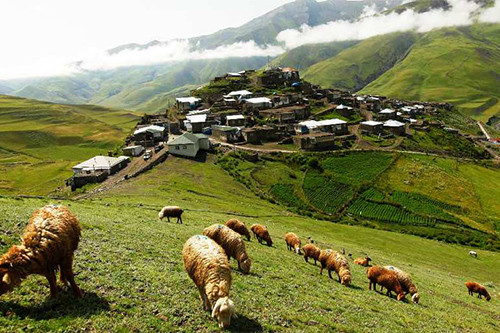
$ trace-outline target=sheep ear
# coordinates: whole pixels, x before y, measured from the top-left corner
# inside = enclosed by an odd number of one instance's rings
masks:
[[[8,273],[4,274],[4,275],[2,279],[2,282],[8,285],[12,284],[10,283],[12,282],[10,277]]]
[[[219,312],[219,311],[221,304],[219,301],[217,301],[213,309],[212,314],[212,318],[215,318]]]

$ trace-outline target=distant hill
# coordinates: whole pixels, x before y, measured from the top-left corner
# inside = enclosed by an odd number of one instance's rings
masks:
[[[106,154],[122,144],[125,138],[134,127],[139,118],[136,114],[129,111],[117,110],[91,105],[78,106],[62,105],[21,98],[0,95],[0,194],[22,193],[27,194],[48,194],[64,184],[64,180],[72,174],[71,167],[79,162],[99,154]]]

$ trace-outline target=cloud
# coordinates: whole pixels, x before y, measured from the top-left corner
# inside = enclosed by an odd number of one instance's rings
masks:
[[[491,23],[500,23],[500,0],[496,0],[493,6],[485,10],[485,11],[480,14],[479,19],[480,22]]]
[[[412,10],[407,10],[399,14],[395,12],[390,13],[386,15],[364,16],[353,22],[341,20],[313,27],[304,25],[299,29],[290,29],[280,32],[277,37],[277,41],[284,42],[287,48],[294,48],[306,44],[350,40],[360,40],[376,36],[393,32],[413,30],[419,32],[427,32],[434,29],[453,26],[468,25],[472,24],[474,19],[472,14],[479,9],[479,4],[465,0],[449,0],[451,7],[449,10],[437,9],[422,13],[418,13]],[[500,0],[497,0],[495,7],[491,8],[492,11],[484,20],[498,18],[496,6]]]

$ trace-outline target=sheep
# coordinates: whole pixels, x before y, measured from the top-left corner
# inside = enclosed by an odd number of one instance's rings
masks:
[[[30,219],[21,239],[22,245],[13,245],[0,259],[0,295],[10,291],[29,275],[36,274],[45,276],[49,282],[51,298],[55,298],[58,290],[57,286],[56,271],[60,269],[60,279],[64,284],[69,281],[75,298],[81,298],[82,294],[74,279],[72,264],[74,251],[77,249],[81,233],[81,227],[76,217],[64,206],[48,205],[34,212]]]
[[[200,235],[195,235],[188,239],[185,243],[182,251],[184,266],[188,274],[198,289],[204,310],[211,311],[211,318],[217,318],[219,328],[227,328],[230,324],[231,318],[236,318],[235,307],[233,302],[229,297],[229,293],[231,285],[231,271],[226,254],[221,246],[211,239],[206,236]]]
[[[370,266],[370,263],[369,263],[372,259],[368,256],[364,257],[366,258],[358,258],[354,260],[354,264],[357,264],[366,267]]]
[[[251,265],[251,261],[247,254],[245,249],[245,245],[240,235],[236,232],[224,225],[220,224],[215,224],[211,226],[204,229],[203,234],[214,240],[217,243],[224,249],[229,259],[232,257],[237,260],[238,264],[238,268],[245,274],[249,273]]]
[[[411,296],[412,294],[412,300],[415,304],[419,304],[420,294],[418,293],[418,289],[416,286],[413,282],[410,275],[407,273],[393,266],[383,266],[387,269],[394,271],[397,275],[399,281],[405,293],[410,293]]]
[[[372,266],[367,271],[367,277],[369,280],[369,290],[371,290],[373,284],[373,287],[376,292],[376,287],[377,283],[386,288],[387,290],[387,295],[391,297],[391,291],[395,291],[397,294],[397,300],[399,301],[403,299],[405,295],[396,273],[383,267],[377,266]]]
[[[246,237],[249,242],[251,239],[250,233],[244,223],[236,219],[230,219],[224,224],[228,227],[241,235]]]
[[[350,268],[346,258],[339,252],[334,251],[327,257],[326,264],[326,269],[327,267],[329,277],[332,278],[331,273],[332,269],[336,272],[338,276],[339,282],[346,286],[349,286],[351,282],[351,277]]]
[[[320,263],[320,275],[322,275],[322,272],[326,265],[328,257],[334,252],[332,249],[324,249],[326,250],[321,250],[320,253],[318,260]]]
[[[296,252],[297,254],[301,254],[300,251],[301,243],[300,238],[294,233],[290,232],[286,234],[285,235],[285,241],[287,245],[288,250],[292,250]]]
[[[304,247],[302,249],[304,256],[305,261],[308,262],[308,258],[313,258],[314,260],[314,262],[315,266],[318,259],[319,261],[319,257],[321,252],[320,248],[313,244],[309,244],[311,243],[304,245]]]
[[[183,224],[182,223],[182,217],[183,209],[177,206],[164,206],[158,214],[159,219],[161,220],[166,217],[168,222],[170,222],[170,217],[176,217],[177,219],[177,223]]]
[[[482,299],[481,298],[481,295],[485,297],[487,301],[490,301],[491,297],[488,292],[484,286],[478,283],[471,281],[469,281],[465,283],[465,284],[468,289],[468,291],[469,295],[473,296],[474,293],[478,293],[478,298]]]
[[[471,251],[473,250],[469,251],[469,255],[473,257],[477,258],[477,252],[475,251]]]
[[[261,243],[264,241],[266,242],[268,246],[272,246],[273,243],[266,227],[260,224],[253,224],[250,229],[253,233],[255,238]]]

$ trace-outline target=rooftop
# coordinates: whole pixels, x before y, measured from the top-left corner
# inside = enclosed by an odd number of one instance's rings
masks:
[[[135,131],[134,134],[135,135],[146,132],[155,133],[163,133],[165,129],[164,127],[155,125],[149,125],[151,126],[143,127]]]
[[[181,98],[176,98],[176,101],[182,103],[188,103],[193,104],[201,100],[200,98],[192,97],[179,97]]]
[[[378,126],[384,124],[381,122],[376,121],[371,120],[367,121],[361,122],[362,125],[373,126]]]
[[[227,118],[227,120],[232,120],[245,119],[243,115],[237,114],[239,115],[229,115],[225,118]]]
[[[206,122],[207,116],[207,114],[200,114],[198,115],[190,115],[186,116],[186,119],[191,123],[202,123]]]
[[[389,120],[384,123],[385,128],[386,127],[400,127],[405,126],[405,124],[396,120]]]
[[[125,156],[121,156],[117,158],[113,157],[103,156],[96,156],[73,167],[73,170],[98,170],[109,169],[125,160],[129,160],[129,158]]]
[[[271,100],[269,98],[265,97],[257,97],[255,98],[251,98],[246,100],[247,103],[255,104],[262,103],[271,103]]]

